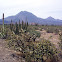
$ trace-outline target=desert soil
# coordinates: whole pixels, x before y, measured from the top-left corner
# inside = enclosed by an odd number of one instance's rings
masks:
[[[48,33],[44,30],[42,31],[38,30],[36,31],[40,32],[41,35],[39,39],[37,40],[41,40],[41,38],[43,38],[47,40],[51,41],[51,43],[52,43],[58,48],[59,47],[58,42],[60,42],[59,37],[59,35],[57,35],[54,33]]]
[[[22,58],[21,57],[19,58],[15,53],[16,51],[11,50],[7,48],[6,47],[6,41],[2,39],[0,39],[0,62],[24,62]]]

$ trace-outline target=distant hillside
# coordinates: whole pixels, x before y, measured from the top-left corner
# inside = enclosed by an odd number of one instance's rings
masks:
[[[5,20],[4,23],[6,24],[8,24],[11,23]],[[3,23],[1,18],[0,20],[0,24],[2,24]]]
[[[38,23],[38,17],[37,17],[31,13],[26,11],[22,11],[14,16],[10,16],[6,18],[5,19],[5,20],[10,21],[11,21],[11,18],[14,22],[18,21],[17,22],[20,20],[21,22],[23,19],[24,22],[28,21],[30,23]]]
[[[49,17],[45,19],[40,18],[29,12],[25,11],[21,11],[21,12],[13,16],[10,16],[4,19],[9,22],[10,20],[11,22],[11,18],[14,24],[17,20],[18,23],[20,19],[21,22],[23,20],[25,22],[29,21],[27,22],[31,23],[35,23],[42,24],[47,25],[45,24],[52,25],[62,25],[62,20],[51,18],[53,17]],[[0,20],[0,22],[1,22],[1,21]]]

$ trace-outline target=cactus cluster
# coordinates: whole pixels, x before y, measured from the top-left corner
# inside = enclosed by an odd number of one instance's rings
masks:
[[[5,37],[4,26],[4,14],[3,12],[3,16],[2,21],[3,19],[2,26],[2,30],[0,34],[1,38],[4,38]]]

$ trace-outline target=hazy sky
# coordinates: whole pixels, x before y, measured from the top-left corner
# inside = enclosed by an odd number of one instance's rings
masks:
[[[13,15],[15,15],[21,11],[26,11],[31,12],[38,17],[45,18],[49,17],[50,16],[51,16],[57,19],[62,19],[62,0],[0,0],[0,20],[2,17],[2,13],[5,13],[5,17]]]

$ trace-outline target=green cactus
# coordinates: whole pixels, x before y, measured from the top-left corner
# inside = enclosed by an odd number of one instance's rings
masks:
[[[10,28],[12,32],[13,29],[13,24],[11,19]]]
[[[4,12],[3,14],[3,37],[4,35]]]
[[[19,30],[17,22],[16,21],[15,27],[16,25],[16,29],[15,34],[19,34]]]
[[[2,30],[0,34],[0,37],[3,38],[4,38],[5,34],[4,36],[4,14],[3,12],[3,16],[2,20],[3,18]]]
[[[4,33],[4,12],[3,14],[3,35]]]
[[[19,19],[19,31],[21,28],[21,24]]]

